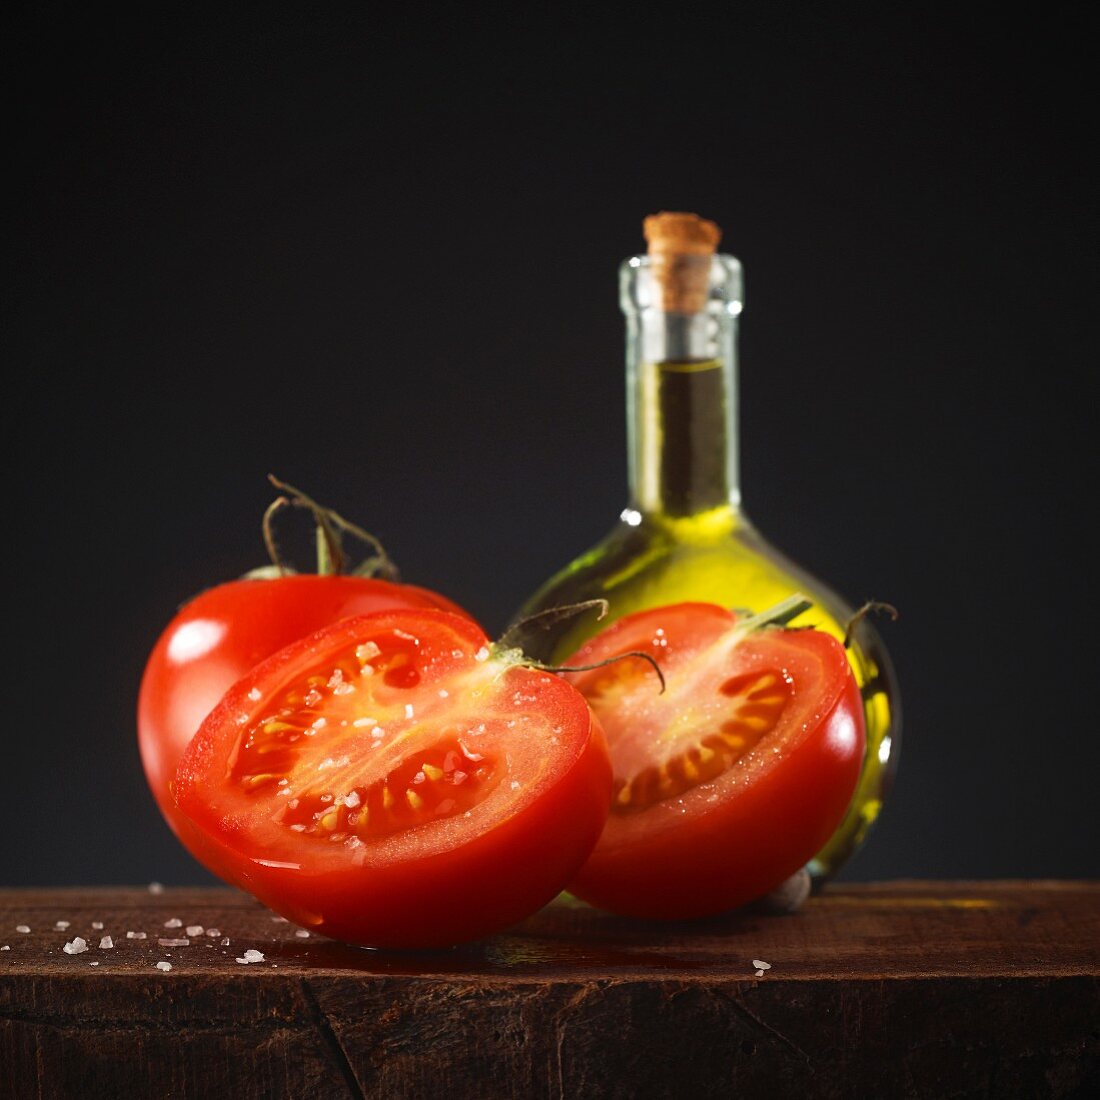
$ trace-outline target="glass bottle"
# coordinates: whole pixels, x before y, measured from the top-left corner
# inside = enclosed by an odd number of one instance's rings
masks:
[[[738,473],[736,355],[736,328],[743,301],[741,265],[734,257],[705,250],[670,257],[652,252],[625,260],[620,271],[621,303],[627,322],[627,397],[630,503],[608,535],[546,582],[521,609],[519,616],[598,597],[610,601],[609,615],[599,622],[593,612],[543,632],[537,657],[562,662],[589,637],[629,612],[686,600],[706,600],[755,614],[800,591],[814,606],[790,624],[822,629],[841,639],[854,612],[837,594],[787,559],[756,530],[742,509]],[[864,618],[855,625],[847,651],[865,704],[867,749],[860,780],[845,819],[808,867],[817,882],[832,876],[861,843],[878,814],[896,764],[901,704],[891,662],[876,631]],[[679,286],[694,285],[694,292],[669,295],[670,261]]]

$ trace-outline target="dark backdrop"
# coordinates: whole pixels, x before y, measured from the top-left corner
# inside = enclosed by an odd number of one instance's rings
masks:
[[[903,681],[907,725],[896,791],[850,877],[1096,875],[1092,548],[1078,522],[1095,498],[1088,484],[1086,352],[1092,347],[1096,239],[1083,75],[1092,65],[1085,30],[1052,5],[1028,23],[912,8],[726,4],[712,13],[685,5],[658,22],[563,8],[550,18],[518,5],[483,21],[459,4],[440,17],[408,5],[403,26],[381,5],[326,5],[315,15],[255,11],[83,18],[47,3],[6,34],[9,138],[3,393],[7,590],[0,883],[191,882],[204,876],[174,843],[145,789],[134,740],[134,700],[146,653],[180,601],[263,560],[258,525],[272,469],[375,529],[412,579],[443,589],[498,629],[533,586],[604,533],[625,501],[622,341],[615,268],[641,246],[640,218],[661,208],[696,210],[719,221],[748,278],[742,333],[743,479],[748,512],[771,540],[850,597],[892,599],[902,620],[882,627]]]

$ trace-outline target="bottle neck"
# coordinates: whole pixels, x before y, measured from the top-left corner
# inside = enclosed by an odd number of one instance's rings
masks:
[[[646,256],[628,260],[622,270],[622,303],[627,322],[627,393],[629,462],[632,509],[643,516],[680,519],[718,511],[737,512],[740,501],[737,424],[736,321],[741,308],[740,264],[730,256],[700,257],[710,268],[710,297],[699,312],[679,313],[661,310]]]

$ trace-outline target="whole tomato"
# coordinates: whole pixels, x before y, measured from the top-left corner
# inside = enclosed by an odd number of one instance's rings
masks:
[[[139,750],[146,777],[158,806],[169,825],[192,854],[209,867],[205,843],[178,810],[170,788],[180,759],[199,726],[229,688],[269,656],[307,635],[342,619],[390,609],[441,609],[471,617],[447,598],[430,590],[397,582],[395,569],[383,553],[367,565],[386,576],[293,574],[279,564],[205,591],[184,606],[163,631],[149,656],[140,686],[137,716]],[[319,568],[330,571],[343,566],[340,533],[349,531],[378,545],[364,532],[284,483],[274,483],[289,495],[276,501],[265,516],[264,533],[272,559],[279,560],[269,521],[278,509],[290,503],[310,510],[318,524]]]

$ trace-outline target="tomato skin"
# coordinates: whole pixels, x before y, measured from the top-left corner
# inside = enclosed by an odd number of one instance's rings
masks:
[[[558,895],[597,842],[606,819],[611,770],[602,734],[593,720],[588,746],[568,775],[537,806],[470,843],[414,863],[375,868],[352,879],[346,870],[307,876],[295,871],[259,867],[239,858],[226,868],[228,879],[292,921],[344,942],[401,949],[447,947],[489,935],[522,921]]]
[[[603,732],[581,695],[560,678],[521,667],[502,668],[499,678],[505,695],[524,689],[539,697],[535,704],[562,729],[553,782],[541,783],[515,811],[444,846],[410,843],[401,858],[387,857],[385,843],[379,843],[366,863],[356,864],[341,848],[272,826],[268,803],[239,794],[227,780],[227,762],[237,756],[242,714],[263,712],[274,692],[303,667],[383,626],[397,625],[409,635],[445,628],[453,633],[468,665],[489,640],[475,623],[442,611],[417,610],[374,614],[340,622],[291,644],[256,667],[226,693],[184,753],[173,785],[178,808],[191,829],[204,838],[209,864],[226,880],[241,887],[290,920],[334,938],[365,945],[401,948],[449,946],[495,932],[528,916],[559,893],[597,843],[608,813],[611,769]],[[538,744],[515,744],[515,752],[541,759],[547,752]],[[422,699],[409,694],[419,713]]]
[[[206,841],[179,812],[169,788],[183,752],[205,718],[231,686],[264,659],[296,640],[340,619],[393,608],[440,608],[468,617],[467,613],[444,597],[427,589],[370,578],[303,574],[263,580],[241,579],[206,590],[182,607],[158,639],[147,662],[140,687],[137,712],[139,750],[147,781],[164,818],[191,854],[210,868]]]
[[[684,799],[681,809],[666,802],[639,814],[612,815],[595,851],[568,888],[580,898],[596,906],[627,916],[675,920],[710,916],[755,900],[802,867],[821,848],[847,809],[859,775],[864,749],[863,711],[859,692],[842,647],[832,637],[812,631],[766,632],[742,644],[765,652],[779,634],[788,650],[793,645],[809,667],[819,666],[824,705],[814,711],[804,732],[787,738],[778,764],[759,769],[740,784],[716,794],[711,801]],[[642,624],[619,620],[609,631],[619,628],[609,647],[594,638],[574,659],[577,663],[605,658],[609,649],[641,648],[661,655],[643,640],[655,622],[673,623],[666,634],[674,647],[677,633],[690,632],[691,604],[671,608],[639,613]],[[714,615],[708,611],[703,632],[713,635]]]

